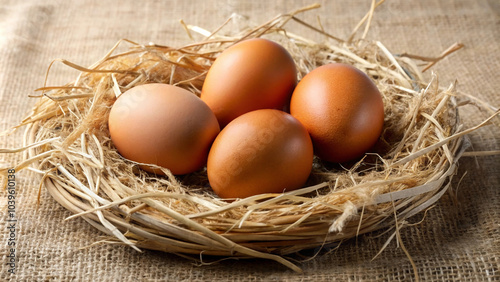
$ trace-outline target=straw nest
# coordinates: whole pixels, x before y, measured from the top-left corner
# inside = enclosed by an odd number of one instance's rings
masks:
[[[98,62],[86,68],[64,60],[56,60],[81,71],[75,81],[63,86],[40,88],[42,94],[30,115],[17,127],[26,126],[23,147],[1,153],[24,152],[25,159],[15,166],[16,170],[28,167],[41,175],[40,189],[44,186],[57,202],[101,231],[112,236],[106,242],[122,242],[136,249],[151,249],[197,258],[207,255],[241,258],[250,257],[275,260],[295,270],[301,271],[286,255],[331,244],[382,228],[393,229],[392,239],[408,218],[430,207],[447,191],[458,160],[465,147],[464,136],[476,128],[463,130],[458,116],[455,86],[441,88],[435,75],[425,82],[420,64],[435,62],[461,46],[457,44],[437,58],[425,58],[408,55],[393,55],[381,42],[364,40],[374,8],[367,13],[348,40],[341,40],[298,19],[295,14],[317,7],[311,6],[289,14],[281,15],[259,26],[240,31],[228,36],[221,35],[219,30],[208,32],[199,27],[184,25],[188,33],[197,32],[206,36],[204,40],[178,48],[152,44],[142,45],[123,39]],[[109,137],[107,119],[110,108],[118,95],[136,85],[155,82],[170,83],[199,94],[207,71],[218,54],[227,47],[241,40],[255,37],[266,37],[281,43],[294,57],[301,77],[317,66],[332,62],[348,63],[364,71],[373,79],[383,95],[386,116],[384,131],[374,151],[355,163],[346,165],[328,164],[315,160],[310,178],[305,188],[281,194],[263,194],[230,202],[219,199],[209,188],[205,170],[178,178],[165,170],[166,176],[156,176],[138,169],[138,165],[119,156]],[[293,34],[283,26],[292,19],[330,38],[324,43],[317,43]],[[130,45],[126,51],[116,54],[114,49],[123,44]],[[361,37],[356,37],[356,31],[364,26],[366,30]]]

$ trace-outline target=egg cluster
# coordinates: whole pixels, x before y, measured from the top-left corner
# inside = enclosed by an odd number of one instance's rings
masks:
[[[184,89],[166,84],[146,84],[134,87],[122,94],[116,101],[111,109],[108,122],[111,139],[121,156],[138,163],[146,171],[161,174],[157,166],[163,167],[178,175],[197,171],[206,165],[209,183],[215,193],[223,198],[241,198],[263,193],[279,193],[300,188],[305,184],[311,172],[314,154],[327,162],[346,162],[360,157],[376,143],[382,131],[384,119],[384,108],[381,95],[376,86],[366,74],[350,65],[335,63],[320,66],[306,75],[297,84],[297,70],[293,58],[284,47],[268,39],[256,38],[242,41],[230,47],[220,54],[207,73],[200,97]]]

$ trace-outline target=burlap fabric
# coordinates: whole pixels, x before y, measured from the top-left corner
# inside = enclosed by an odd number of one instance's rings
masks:
[[[81,219],[62,221],[71,214],[57,204],[42,187],[39,203],[37,203],[39,184],[33,171],[16,172],[15,222],[9,221],[7,209],[8,192],[0,191],[0,240],[1,280],[24,281],[144,281],[156,280],[177,281],[213,281],[228,280],[251,281],[355,281],[414,281],[415,275],[408,258],[394,240],[376,259],[372,260],[390,235],[381,233],[368,234],[343,243],[340,248],[321,253],[313,259],[299,263],[305,273],[297,274],[274,262],[255,260],[225,260],[214,263],[213,258],[205,258],[201,266],[178,256],[145,250],[142,254],[122,245],[92,244],[100,241],[103,235]],[[247,17],[250,25],[262,23],[278,14],[309,5],[312,1],[145,1],[18,1],[0,0],[0,130],[4,131],[22,119],[36,101],[27,94],[35,94],[34,89],[43,85],[46,68],[54,58],[63,58],[85,67],[102,57],[121,37],[143,43],[153,42],[177,47],[190,41],[179,20],[213,30],[234,13]],[[411,221],[417,224],[401,229],[401,239],[414,261],[421,279],[425,281],[500,281],[500,156],[496,156],[463,157],[450,192],[425,214],[418,215]],[[500,4],[497,0],[466,1],[401,1],[386,2],[376,10],[368,38],[381,41],[393,52],[435,56],[455,42],[462,42],[466,46],[430,69],[438,74],[441,85],[447,85],[457,79],[459,90],[473,95],[496,107],[500,107]],[[345,39],[370,7],[370,1],[362,0],[319,1],[323,7],[298,16],[303,20],[316,25],[319,16],[325,31]],[[470,135],[473,151],[500,150],[500,129],[496,126],[487,126]],[[61,85],[74,79],[78,73],[63,64],[55,64],[48,78],[47,85]],[[460,111],[466,127],[471,127],[488,117],[476,108],[469,105]],[[0,148],[13,148],[22,145],[22,131],[0,138]],[[296,33],[320,42],[325,38],[293,22],[287,27]],[[20,161],[22,156],[1,154],[0,167]],[[9,274],[11,249],[15,251],[15,274]],[[14,222],[15,228],[14,239],[10,228]]]

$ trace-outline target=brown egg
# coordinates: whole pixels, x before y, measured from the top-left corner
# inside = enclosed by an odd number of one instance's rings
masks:
[[[280,193],[293,190],[302,187],[306,181],[312,169],[313,155],[313,149],[311,139],[302,124],[290,115],[282,111],[270,109],[263,109],[247,113],[235,119],[224,128],[216,138],[210,151],[207,163],[207,171],[210,184],[214,192],[223,198],[241,198],[264,193]]]
[[[154,164],[168,169],[174,174],[186,174],[197,170],[205,165],[210,146],[220,130],[218,123],[215,116],[207,105],[198,97],[187,90],[172,85],[155,83],[137,86],[121,94],[112,107],[108,121],[111,138],[118,151],[123,157],[139,163]],[[150,172],[162,174],[161,170],[146,165],[140,167]]]
[[[230,47],[221,53],[208,71],[202,90],[201,97],[214,112],[222,128],[235,118],[247,112],[259,109],[282,109],[288,104],[290,97],[297,82],[297,73],[294,61],[286,49],[277,43],[266,39],[256,38],[240,42]]]
[[[384,107],[381,95],[376,86],[365,73],[350,65],[336,63],[321,66],[308,73],[298,84],[291,98],[290,111],[291,115],[297,118],[307,129],[311,136],[314,146],[315,154],[322,159],[331,162],[346,162],[360,157],[376,143],[382,131],[384,120]]]

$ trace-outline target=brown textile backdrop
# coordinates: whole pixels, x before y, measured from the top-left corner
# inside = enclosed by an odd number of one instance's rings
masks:
[[[156,280],[179,281],[213,281],[224,280],[257,281],[353,281],[414,280],[414,275],[410,261],[394,240],[380,256],[371,261],[388,238],[388,234],[368,234],[342,244],[340,248],[299,264],[304,269],[304,274],[297,274],[274,262],[254,260],[227,260],[201,266],[174,255],[150,251],[140,253],[122,245],[92,244],[102,239],[102,234],[81,219],[62,221],[71,214],[62,208],[43,189],[37,206],[38,181],[33,172],[16,172],[16,188],[15,275],[9,274],[9,239],[11,234],[7,220],[7,192],[0,191],[0,280],[33,281],[145,281]],[[36,100],[27,94],[34,94],[34,89],[43,85],[46,69],[54,58],[63,58],[86,67],[98,60],[122,37],[141,43],[153,42],[173,46],[180,46],[191,41],[178,20],[213,30],[234,13],[248,17],[251,24],[259,24],[279,14],[312,4],[314,0],[278,1],[148,1],[126,0],[116,1],[0,0],[0,132],[8,129],[23,118]],[[450,195],[446,194],[427,214],[424,222],[402,229],[401,237],[417,267],[419,276],[425,281],[500,281],[500,155],[462,158]],[[456,41],[465,44],[465,48],[446,58],[430,70],[438,73],[441,85],[447,86],[457,78],[459,90],[473,95],[495,106],[500,107],[500,4],[498,0],[458,1],[386,1],[376,10],[368,38],[381,41],[394,53],[405,52],[427,56],[437,56]],[[324,0],[321,8],[299,15],[302,20],[317,25],[318,16],[326,31],[338,37],[347,38],[354,27],[369,9],[370,0]],[[470,136],[473,150],[500,150],[500,129],[489,125]],[[55,64],[49,76],[48,85],[61,85],[76,78],[77,72],[61,64]],[[461,110],[462,120],[468,128],[487,118],[476,108],[469,106]],[[22,145],[21,131],[9,136],[0,136],[0,148],[12,148]],[[325,38],[297,24],[289,24],[289,30],[317,41]],[[0,167],[20,160],[20,156],[0,155]],[[415,216],[413,222],[421,221],[423,214]]]

